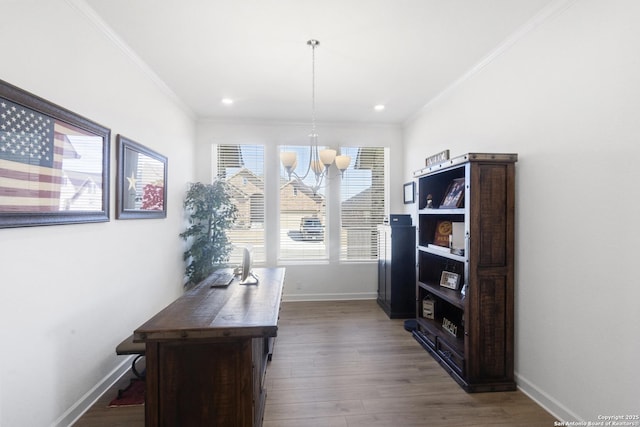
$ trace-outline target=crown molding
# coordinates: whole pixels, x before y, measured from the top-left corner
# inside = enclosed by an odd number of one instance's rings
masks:
[[[137,54],[84,0],[64,0],[71,6],[77,10],[113,43],[125,56],[135,64],[150,81],[154,84],[177,106],[193,120],[197,119],[195,112],[186,105],[176,94]]]
[[[404,122],[404,126],[408,125],[419,117],[426,111],[431,108],[441,100],[447,97],[459,86],[468,80],[496,59],[507,51],[521,39],[528,34],[553,17],[563,12],[577,2],[577,0],[554,0],[548,4],[524,24],[515,31],[475,65],[428,101],[425,105],[412,115]]]

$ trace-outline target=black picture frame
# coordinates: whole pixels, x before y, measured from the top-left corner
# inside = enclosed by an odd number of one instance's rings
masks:
[[[415,182],[411,181],[413,182],[406,183],[404,184],[403,189],[403,194],[404,204],[413,204],[415,201]]]
[[[103,222],[109,221],[110,129],[40,97],[8,83],[0,79],[0,228]]]
[[[118,152],[117,157],[118,163],[116,197],[116,219],[139,219],[166,218],[167,212],[167,188],[168,162],[166,157],[120,134],[117,137]]]

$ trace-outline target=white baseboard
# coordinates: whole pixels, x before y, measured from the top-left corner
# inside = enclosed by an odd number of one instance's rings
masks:
[[[135,355],[129,356],[82,397],[55,421],[51,425],[51,427],[65,427],[73,425],[100,397],[112,387],[114,383],[120,379],[131,367],[131,363]]]
[[[560,402],[540,389],[529,381],[516,373],[515,375],[518,388],[526,395],[533,400],[553,416],[560,421],[577,421],[581,420],[579,416],[567,408]]]
[[[351,300],[375,300],[377,297],[377,293],[373,292],[365,292],[361,293],[350,293],[328,294],[287,294],[283,295],[283,301],[286,302],[315,301],[328,301]]]

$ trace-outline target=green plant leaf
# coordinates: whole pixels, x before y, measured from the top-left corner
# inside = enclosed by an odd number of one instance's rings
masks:
[[[221,180],[216,180],[211,184],[191,183],[185,196],[184,205],[185,210],[189,215],[189,227],[179,236],[191,245],[183,254],[183,259],[187,262],[185,274],[188,279],[188,283],[197,284],[214,271],[216,267],[226,262],[232,249],[232,245],[227,236],[226,232],[234,223],[237,217],[237,207],[233,204],[227,183]]]

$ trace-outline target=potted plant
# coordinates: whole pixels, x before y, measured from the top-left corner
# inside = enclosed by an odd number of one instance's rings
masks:
[[[211,184],[191,183],[185,197],[184,206],[189,215],[189,226],[187,230],[179,235],[188,243],[189,247],[183,254],[183,258],[187,263],[185,274],[188,279],[187,285],[192,284],[197,284],[227,262],[232,248],[226,232],[235,222],[237,215],[237,209],[231,200],[228,184],[221,180],[216,180]]]

